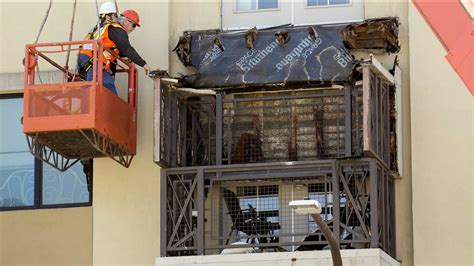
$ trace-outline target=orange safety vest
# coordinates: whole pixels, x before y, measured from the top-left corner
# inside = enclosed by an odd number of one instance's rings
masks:
[[[113,51],[117,54],[119,54],[119,50],[113,41],[109,38],[109,34],[108,30],[110,26],[124,29],[119,23],[109,23],[100,28],[101,35],[99,37],[102,39],[104,48],[107,48]],[[112,62],[117,58],[109,53],[109,52],[104,49],[103,53],[102,58],[104,65],[104,70],[110,70],[110,66]],[[88,56],[92,58],[93,53],[91,46],[84,45],[83,49],[80,50],[80,53]],[[87,34],[85,39],[97,39],[98,30],[96,30],[91,34]]]

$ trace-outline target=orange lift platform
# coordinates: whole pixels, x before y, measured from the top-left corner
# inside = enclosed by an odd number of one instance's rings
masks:
[[[27,45],[25,59],[23,131],[26,135],[30,151],[33,155],[59,170],[63,172],[79,161],[102,157],[109,157],[128,168],[136,152],[138,79],[136,66],[128,60],[117,56],[114,52],[104,48],[101,40],[86,40],[73,42],[34,44]],[[117,74],[124,73],[128,75],[128,97],[127,102],[102,86],[103,60],[101,56],[105,51],[117,57]],[[57,62],[67,53],[67,63],[70,52],[77,52],[85,45],[92,46],[93,56],[93,81],[87,81],[81,80],[78,74],[70,71],[67,66],[63,67]],[[58,70],[61,77],[47,84],[41,81],[40,72],[36,73],[39,60],[48,62],[49,69]]]

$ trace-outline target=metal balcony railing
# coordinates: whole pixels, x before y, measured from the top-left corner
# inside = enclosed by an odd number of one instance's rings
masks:
[[[288,206],[289,201],[306,197],[318,200],[322,205],[322,216],[329,225],[338,240],[341,249],[366,248],[380,248],[395,257],[394,196],[394,185],[388,169],[375,158],[360,159],[326,160],[286,163],[263,163],[218,166],[208,166],[162,169],[161,178],[161,220],[161,256],[209,255],[225,253],[234,248],[245,248],[253,252],[275,252],[305,250],[320,250],[328,247],[328,243],[310,217],[297,215]]]
[[[161,256],[177,256],[227,253],[238,247],[253,252],[274,252],[304,250],[317,250],[327,248],[328,243],[311,218],[293,213],[288,206],[289,202],[307,197],[318,200],[322,205],[322,215],[335,235],[342,249],[363,248],[380,248],[395,257],[394,187],[392,173],[396,168],[395,103],[393,77],[376,62],[367,61],[360,65],[360,75],[355,75],[355,82],[314,88],[260,87],[250,91],[228,90],[197,90],[176,87],[167,81],[157,81],[155,89],[155,162],[161,166]]]
[[[156,90],[155,99],[156,108],[155,117],[160,118],[155,127],[155,161],[163,167],[174,167],[226,165],[253,163],[321,160],[363,156],[366,155],[377,158],[394,170],[396,157],[393,84],[371,64],[364,64],[362,68],[362,79],[358,82],[333,87],[277,90],[241,93],[221,91],[214,96],[186,97],[180,96],[179,91],[162,82]]]

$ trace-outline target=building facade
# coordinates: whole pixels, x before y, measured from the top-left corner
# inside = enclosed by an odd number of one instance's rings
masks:
[[[326,23],[355,22],[373,18],[398,17],[400,50],[398,54],[399,66],[402,72],[399,93],[397,97],[397,120],[399,177],[394,179],[395,205],[394,223],[396,230],[395,259],[403,265],[472,265],[473,242],[472,174],[473,157],[472,126],[474,121],[472,95],[445,57],[446,51],[413,3],[402,1],[329,1],[325,4],[320,1],[222,1],[119,1],[118,6],[121,11],[132,7],[140,13],[142,27],[136,29],[130,37],[131,42],[152,68],[169,69],[171,76],[192,73],[193,69],[186,69],[172,51],[183,32],[223,28],[248,30],[252,26],[272,26],[286,24],[302,25]],[[129,168],[124,168],[110,159],[94,159],[93,164],[92,183],[90,197],[82,201],[84,207],[74,201],[73,206],[50,206],[36,203],[35,199],[43,201],[43,196],[30,196],[31,209],[5,210],[10,206],[4,202],[0,214],[0,261],[2,265],[23,264],[39,265],[68,264],[93,265],[110,264],[153,265],[163,253],[161,229],[164,225],[160,214],[161,170],[154,162],[155,137],[154,124],[156,81],[149,80],[139,68],[139,92],[137,154]],[[2,121],[2,145],[20,137],[3,133],[4,124],[11,123],[9,104],[20,99],[23,85],[23,70],[24,44],[34,42],[49,2],[14,2],[2,1],[0,5],[2,37],[0,44],[1,58],[0,69]],[[73,6],[72,1],[53,4],[39,42],[65,41],[68,37]],[[81,39],[95,21],[95,3],[79,0],[76,11],[73,39]],[[387,70],[392,67],[395,54],[374,54]],[[46,64],[39,66],[44,76],[54,78],[50,68]],[[368,58],[369,52],[361,51],[353,53],[358,58]],[[249,254],[238,258],[252,260],[256,254]],[[1,153],[6,158],[11,158],[6,147]],[[5,185],[5,176],[0,176],[0,188]],[[308,261],[324,260],[316,256]],[[343,253],[343,257],[352,257],[350,253]],[[269,189],[263,195],[271,195]],[[452,204],[452,198],[459,202]]]

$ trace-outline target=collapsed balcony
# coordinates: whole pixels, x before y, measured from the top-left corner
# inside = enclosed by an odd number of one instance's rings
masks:
[[[173,167],[227,165],[249,163],[300,161],[331,159],[370,155],[378,158],[392,170],[396,171],[396,159],[394,93],[393,83],[388,79],[370,62],[361,66],[361,79],[351,84],[347,83],[343,86],[247,92],[229,92],[224,90],[202,96],[203,91],[197,90],[194,95],[188,91],[178,89],[163,81],[157,85],[155,104],[160,107],[156,111],[155,116],[160,118],[155,140],[155,161],[163,167]]]

